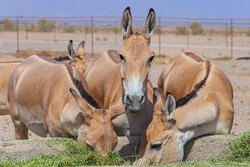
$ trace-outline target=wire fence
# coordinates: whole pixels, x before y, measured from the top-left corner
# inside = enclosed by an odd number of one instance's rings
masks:
[[[121,17],[111,16],[104,16],[66,17],[24,17],[18,16],[16,17],[0,17],[0,52],[5,53],[14,53],[18,56],[20,51],[29,49],[37,51],[41,50],[60,51],[66,51],[67,42],[71,39],[77,42],[84,40],[86,43],[86,51],[91,54],[99,53],[111,48],[119,50],[122,46],[122,35],[120,29],[120,21]],[[151,48],[159,55],[175,56],[182,51],[187,50],[193,51],[205,57],[231,57],[249,56],[250,52],[250,18],[219,19],[213,18],[185,18],[163,17],[157,17],[157,25],[151,40]],[[145,17],[133,17],[133,27],[134,31],[141,31],[145,23]]]

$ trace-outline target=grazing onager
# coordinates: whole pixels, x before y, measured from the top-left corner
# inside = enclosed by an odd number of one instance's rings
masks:
[[[13,61],[11,62],[0,62],[0,115],[8,115],[9,113],[9,106],[7,96],[8,86],[8,82],[11,74],[18,65],[21,64],[22,61]],[[83,40],[79,45],[77,50],[77,54],[76,55],[73,49],[73,41],[71,40],[69,41],[68,50],[68,54],[70,54],[66,57],[53,58],[55,59],[53,60],[60,61],[70,60],[69,63],[70,64],[76,68],[83,74],[85,70],[86,66],[86,60],[84,50],[84,46],[85,42]]]
[[[7,95],[8,87],[8,82],[11,74],[14,70],[21,62],[22,61],[13,61],[11,62],[0,62],[0,115],[8,115],[9,113],[9,107]]]
[[[15,69],[10,78],[8,88],[8,98],[10,106],[10,112],[15,128],[15,139],[28,139],[28,129],[42,137],[61,137],[65,135],[70,136],[77,136],[80,143],[84,141],[92,147],[98,150],[110,150],[114,149],[117,143],[117,136],[112,126],[111,119],[123,113],[125,106],[119,106],[110,110],[109,112],[99,108],[94,100],[87,92],[88,87],[84,77],[82,75],[78,70],[66,63],[61,63],[42,55],[33,55],[24,61]]]
[[[127,136],[140,136],[144,130],[145,130],[152,119],[153,111],[152,99],[153,95],[153,88],[149,79],[150,77],[150,73],[151,63],[154,57],[154,52],[149,48],[150,38],[154,30],[156,18],[154,10],[151,8],[147,17],[145,27],[142,33],[133,33],[132,28],[132,18],[129,7],[125,9],[125,10],[122,16],[121,23],[121,27],[123,35],[124,47],[118,52],[114,50],[109,50],[103,55],[97,58],[86,70],[85,74],[89,87],[89,91],[99,105],[107,109],[124,104],[125,104],[127,112],[119,116],[112,121],[116,132],[120,136],[126,135]]]
[[[162,164],[179,162],[183,160],[184,152],[184,145],[190,140],[196,137],[208,134],[229,133],[232,127],[234,110],[233,103],[233,91],[231,83],[224,73],[209,61],[202,58],[190,52],[186,52],[168,63],[160,76],[158,83],[159,91],[155,88],[154,93],[154,114],[153,119],[146,131],[146,134],[142,135],[139,155],[142,156],[135,164],[149,164],[157,162]]]

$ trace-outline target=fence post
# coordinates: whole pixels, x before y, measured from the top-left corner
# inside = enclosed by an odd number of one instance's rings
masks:
[[[187,49],[189,46],[189,23],[187,23],[187,31],[186,29],[187,33]]]
[[[226,44],[226,48],[228,48],[228,32],[227,27],[227,23],[226,21],[225,28],[225,32]]]
[[[54,42],[56,42],[56,22],[54,20],[54,29],[53,33],[54,31],[53,36]]]
[[[85,24],[85,42],[87,42],[87,37],[88,29],[87,24],[88,24],[86,19]]]
[[[118,25],[117,21],[115,21],[115,43],[117,47],[118,43],[118,27],[117,29]]]
[[[159,17],[159,57],[161,54],[161,17]]]
[[[231,28],[231,60],[233,57],[233,22],[232,18],[230,22]]]
[[[26,33],[26,40],[28,40],[28,21],[27,20],[25,25],[26,25],[25,29]]]
[[[16,55],[18,58],[19,54],[19,16],[16,17],[17,31],[17,46]]]
[[[93,16],[91,16],[91,44],[92,56],[94,56],[94,29],[93,20]]]

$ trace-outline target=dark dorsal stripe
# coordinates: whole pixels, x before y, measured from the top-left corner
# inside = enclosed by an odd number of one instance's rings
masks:
[[[193,90],[185,96],[181,98],[176,101],[176,108],[177,108],[186,104],[189,100],[197,95],[197,91],[201,88],[203,87],[206,82],[211,70],[211,64],[209,60],[206,60],[206,74],[203,80],[202,80],[197,84],[195,86]]]
[[[74,77],[73,73],[73,69],[71,65],[67,63],[62,62],[62,63],[55,60],[44,55],[36,55],[42,59],[52,63],[58,64],[62,64],[65,65],[66,69],[67,69],[68,73],[70,76],[74,85],[75,85],[79,92],[81,96],[84,100],[86,100],[87,103],[96,108],[100,108],[97,103],[93,98],[94,97],[90,96],[83,86],[82,81],[79,80]]]
[[[63,61],[69,61],[71,59],[67,56],[63,56],[65,57],[58,57],[53,59],[60,62]]]
[[[195,54],[191,52],[185,52],[185,56],[186,55],[192,58],[198,62],[204,62],[204,59],[203,59]]]
[[[77,78],[73,76],[73,70],[72,66],[66,63],[64,63],[65,67],[66,67],[69,74],[71,78],[73,83],[78,90],[81,96],[84,100],[86,100],[87,103],[96,108],[100,108],[97,103],[91,95],[87,92],[82,83],[83,82],[77,79]]]
[[[74,84],[80,93],[82,98],[86,100],[87,102],[87,103],[96,108],[100,108],[97,103],[92,96],[88,94],[88,93],[83,86],[82,81],[79,80],[75,78],[72,78],[72,80]]]

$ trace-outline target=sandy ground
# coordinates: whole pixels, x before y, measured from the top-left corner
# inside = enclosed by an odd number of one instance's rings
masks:
[[[233,127],[231,133],[236,134],[250,130],[250,60],[229,60],[225,61],[213,61],[214,64],[224,71],[229,78],[232,83],[234,92],[234,105],[235,111]],[[14,129],[13,124],[9,116],[0,116],[0,139],[5,140],[10,140],[14,139]],[[157,86],[157,81],[160,74],[165,65],[162,63],[155,63],[152,65],[151,80],[154,86]],[[2,55],[0,61],[13,60],[15,57],[4,55]],[[29,134],[30,139],[35,139],[40,138],[32,133]]]
[[[161,34],[160,38],[158,34],[153,34],[151,41],[151,47],[156,54],[164,54],[168,56],[177,56],[183,50],[189,50],[194,52],[202,56],[211,57],[231,56],[231,37],[229,36],[226,38],[225,36],[216,34],[210,35],[190,35],[187,39],[187,36],[183,35],[178,35],[172,34],[166,33],[168,34]],[[38,33],[30,32],[27,36],[27,40],[25,31],[20,31],[19,36],[19,46],[20,50],[24,50],[28,49],[37,50],[65,51],[69,40],[71,39],[75,41],[76,45],[81,41],[85,39],[86,45],[86,52],[91,53],[91,40],[92,38],[90,33],[65,33],[57,32],[55,35],[55,41],[53,32],[49,33]],[[118,34],[112,33],[102,33],[100,32],[94,33],[93,40],[94,53],[99,53],[104,51],[108,48],[118,49],[122,47],[122,36],[119,30]],[[250,56],[250,37],[243,35],[235,35],[233,38],[233,57]],[[0,53],[15,53],[17,46],[17,41],[16,32],[0,32]],[[159,41],[161,41],[161,46],[160,44],[161,51],[159,51]]]

